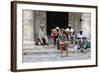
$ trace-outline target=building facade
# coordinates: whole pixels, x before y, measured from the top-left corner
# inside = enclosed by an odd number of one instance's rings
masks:
[[[23,33],[21,34],[23,34],[22,39],[23,37],[23,45],[32,45],[32,49],[33,48],[36,40],[38,38],[40,26],[42,24],[44,24],[45,28],[45,32],[47,33],[47,15],[46,17],[47,13],[46,11],[37,11],[27,10],[23,10],[23,14],[22,23],[23,21],[22,27],[23,25],[22,29]],[[68,21],[68,24],[71,24],[73,29],[75,30],[73,31],[79,32],[81,30],[84,32],[88,39],[89,40],[91,40],[91,15],[88,13],[81,13],[69,12],[68,15],[68,19],[65,21]]]

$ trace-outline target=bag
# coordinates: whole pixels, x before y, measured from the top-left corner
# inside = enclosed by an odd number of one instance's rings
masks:
[[[84,44],[84,49],[91,48],[91,43],[90,42],[86,42],[86,44]]]
[[[88,42],[87,41],[86,48],[91,48],[91,44],[92,43]]]

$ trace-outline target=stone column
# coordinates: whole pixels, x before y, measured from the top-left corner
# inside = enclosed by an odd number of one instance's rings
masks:
[[[34,46],[34,12],[29,10],[23,10],[23,26],[22,24],[23,28],[22,26],[23,36],[23,48],[33,48]],[[30,46],[29,47],[29,45],[30,45]]]
[[[34,11],[34,19],[35,17],[34,21],[34,25],[35,23],[34,28],[34,33],[35,31],[34,35],[35,41],[37,40],[39,33],[41,23],[42,25],[43,23],[45,27],[44,28],[46,33],[46,12],[44,11]]]
[[[47,27],[46,22],[46,11],[41,11],[40,14],[40,22],[42,25],[43,23],[45,27],[44,28],[46,33],[47,33],[46,30],[47,32],[46,28],[47,29],[46,25]]]
[[[34,25],[35,23],[34,28],[34,38],[36,42],[39,34],[40,26],[40,11],[34,11],[34,19],[35,17],[34,21]]]
[[[81,20],[82,18],[82,30],[85,34],[86,35],[88,40],[92,39],[91,38],[91,14],[87,13],[82,13]]]

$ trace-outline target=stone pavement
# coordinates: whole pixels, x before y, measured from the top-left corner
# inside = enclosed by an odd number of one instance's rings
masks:
[[[65,56],[65,53],[64,53],[62,58],[61,55],[60,50],[57,50],[56,46],[52,45],[48,45],[50,46],[37,46],[34,48],[29,48],[23,49],[23,60],[22,58],[23,63],[26,62],[39,62],[54,61],[62,61],[73,60],[77,60],[90,59],[91,57],[91,50],[89,49],[83,51],[85,52],[79,52],[81,51],[73,48],[74,47],[69,47],[68,50],[68,56]]]

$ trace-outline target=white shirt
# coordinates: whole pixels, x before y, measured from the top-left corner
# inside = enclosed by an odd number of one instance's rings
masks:
[[[75,31],[71,28],[72,29],[67,28],[66,30],[65,28],[65,32],[72,32]]]
[[[85,34],[82,34],[78,33],[77,36],[78,38],[82,38],[86,37]]]
[[[46,36],[45,31],[40,29],[39,32],[39,36],[41,37],[45,37]]]

